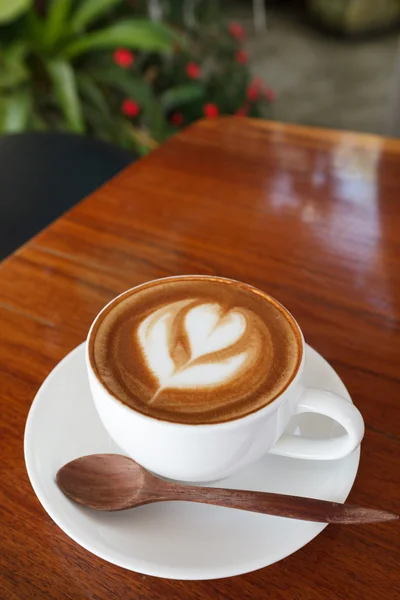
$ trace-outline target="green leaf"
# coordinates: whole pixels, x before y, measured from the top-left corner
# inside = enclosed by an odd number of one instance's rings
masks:
[[[26,20],[26,28],[27,38],[31,43],[33,47],[41,51],[43,48],[45,21],[42,20],[37,13],[32,10],[27,13]]]
[[[94,79],[104,84],[108,85],[121,92],[126,96],[134,98],[140,105],[147,105],[156,101],[154,94],[150,85],[147,81],[139,77],[112,66],[113,67],[92,69],[91,73]]]
[[[97,50],[113,49],[119,46],[135,49],[148,51],[161,52],[171,50],[174,43],[177,39],[177,34],[166,25],[145,20],[130,20],[117,23],[106,28],[90,33],[71,43],[66,46],[63,51],[63,55],[69,58],[74,58],[85,53]]]
[[[55,59],[44,62],[53,85],[56,97],[60,105],[61,110],[68,125],[70,130],[79,133],[83,132],[85,128],[80,102],[77,90],[75,75],[73,69],[69,63],[61,59]]]
[[[47,50],[52,49],[63,36],[65,32],[67,20],[71,9],[72,0],[52,0],[49,7],[44,25],[44,31],[43,33],[44,37],[43,42],[44,46]]]
[[[92,22],[101,17],[114,7],[124,0],[86,0],[80,3],[72,18],[71,25],[72,30],[76,32],[80,32],[86,29]]]
[[[30,119],[30,128],[31,128],[36,131],[47,131],[49,128],[47,124],[41,116],[40,114],[33,112]]]
[[[84,100],[85,100],[93,106],[97,111],[103,115],[103,119],[107,118],[110,122],[113,119],[105,96],[102,90],[93,79],[93,78],[88,75],[82,73],[77,75],[77,82],[79,90]]]
[[[199,99],[204,96],[204,87],[199,83],[189,83],[167,89],[160,97],[160,101],[163,108],[166,112],[172,109]]]
[[[27,50],[27,46],[25,41],[19,40],[4,48],[0,53],[0,90],[9,89],[18,86],[29,78],[29,73],[25,65],[24,61]]]
[[[31,108],[31,97],[28,89],[23,89],[1,98],[0,109],[0,131],[3,133],[11,133],[23,131],[26,127],[29,119]]]
[[[118,139],[116,135],[115,126],[115,122],[106,123],[104,119],[104,115],[90,105],[83,105],[83,108],[85,117],[85,121],[94,133],[100,139],[114,143],[118,144]]]
[[[0,55],[4,60],[6,62],[19,63],[23,61],[25,57],[28,50],[28,46],[26,40],[16,40],[6,47],[2,47]]]
[[[24,66],[20,65],[0,65],[0,90],[7,90],[19,86],[23,83],[29,79],[29,73]]]
[[[12,21],[28,10],[32,3],[32,0],[0,0],[0,23],[7,23]]]
[[[116,67],[97,69],[91,72],[94,79],[113,88],[121,93],[125,97],[133,98],[140,106],[142,111],[144,123],[148,126],[158,140],[164,139],[165,126],[166,122],[162,108],[153,91],[149,83],[141,78],[133,75]]]

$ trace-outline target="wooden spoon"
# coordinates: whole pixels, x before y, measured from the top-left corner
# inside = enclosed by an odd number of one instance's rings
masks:
[[[349,524],[388,521],[398,519],[398,515],[391,512],[320,500],[273,493],[228,489],[203,487],[167,482],[151,474],[133,460],[125,456],[114,454],[95,454],[76,459],[63,466],[57,473],[57,484],[66,495],[82,505],[98,510],[117,511],[155,502],[168,501],[186,501],[210,504],[284,517],[316,522]]]

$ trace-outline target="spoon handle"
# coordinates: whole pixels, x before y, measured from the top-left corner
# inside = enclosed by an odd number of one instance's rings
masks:
[[[191,486],[181,486],[170,484],[168,499],[203,503],[284,517],[316,522],[349,524],[356,523],[367,523],[387,521],[398,519],[398,515],[391,512],[375,509],[364,508],[357,506],[316,499],[299,497],[281,494],[252,491]]]

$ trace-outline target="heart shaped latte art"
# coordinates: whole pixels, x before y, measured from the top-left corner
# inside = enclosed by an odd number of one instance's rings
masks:
[[[254,343],[248,347],[244,341],[248,336],[251,318],[246,309],[237,308],[226,310],[217,303],[203,303],[193,299],[187,299],[169,304],[157,310],[145,318],[138,327],[138,340],[149,369],[158,381],[159,387],[149,402],[154,401],[163,389],[180,388],[216,388],[239,376],[256,349]]]

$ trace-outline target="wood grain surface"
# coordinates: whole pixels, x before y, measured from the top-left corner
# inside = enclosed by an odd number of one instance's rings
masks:
[[[44,378],[64,355],[84,339],[93,318],[107,301],[127,288],[156,277],[192,272],[216,274],[246,281],[273,294],[289,308],[300,323],[308,342],[326,357],[342,377],[367,422],[359,473],[349,499],[350,503],[399,511],[400,435],[399,403],[400,311],[400,142],[369,136],[232,118],[201,122],[179,134],[155,152],[123,172],[17,251],[0,265],[0,456],[0,597],[9,600],[113,599],[206,599],[391,600],[399,599],[399,524],[327,527],[313,542],[281,562],[260,571],[230,579],[200,582],[178,582],[138,575],[106,563],[77,546],[47,516],[30,487],[23,460],[23,431],[30,404]]]

